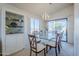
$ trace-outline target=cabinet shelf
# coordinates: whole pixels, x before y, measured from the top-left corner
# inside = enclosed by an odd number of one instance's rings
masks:
[[[8,26],[11,28],[23,28],[23,26],[14,26],[16,27]]]

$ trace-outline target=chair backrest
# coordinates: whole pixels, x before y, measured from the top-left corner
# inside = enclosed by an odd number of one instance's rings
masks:
[[[63,36],[63,32],[61,32],[59,36],[59,45],[61,42],[61,40]]]
[[[63,36],[63,32],[61,32],[60,34],[60,38],[61,40]]]
[[[61,40],[63,35],[63,32],[59,33],[56,33],[56,46],[59,44],[61,44]]]
[[[30,45],[30,49],[33,49],[37,50],[37,44],[35,35],[28,34]]]
[[[56,33],[56,38],[55,45],[57,46],[60,40],[59,39],[60,34],[58,33]]]

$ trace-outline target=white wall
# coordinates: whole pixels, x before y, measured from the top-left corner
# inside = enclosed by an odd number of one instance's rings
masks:
[[[75,19],[74,17],[75,21],[74,19],[75,24],[74,29],[74,55],[75,55],[79,56],[79,4],[76,3],[74,6],[75,10],[74,8],[74,13]]]
[[[74,42],[73,37],[74,39],[74,6],[72,5],[69,6],[63,9],[58,11],[51,16],[51,20],[63,18],[68,18],[68,41],[69,43],[73,43]]]

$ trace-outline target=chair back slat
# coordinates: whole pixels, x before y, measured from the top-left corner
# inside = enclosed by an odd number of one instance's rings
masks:
[[[37,46],[36,39],[35,35],[32,35],[30,34],[28,35],[30,44],[30,48],[33,49],[37,50]]]
[[[57,46],[59,41],[59,33],[56,33],[56,41],[55,45]]]
[[[56,33],[56,46],[59,44],[61,44],[61,40],[63,35],[63,32],[59,33]]]
[[[59,36],[59,46],[61,44],[61,40],[63,36],[63,32],[61,32]]]

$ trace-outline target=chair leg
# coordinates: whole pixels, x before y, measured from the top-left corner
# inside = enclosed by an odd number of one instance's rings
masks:
[[[60,46],[58,44],[58,51],[60,54]]]
[[[61,47],[62,49],[62,46]]]
[[[44,56],[46,56],[46,49],[44,47]]]
[[[57,57],[57,48],[55,48],[55,51]]]
[[[46,45],[46,53],[48,53],[48,45]]]
[[[36,51],[36,55],[37,57],[37,53]]]
[[[51,46],[49,47],[50,49],[51,51]]]
[[[62,47],[62,45],[60,44],[61,49]]]
[[[32,52],[31,48],[30,51],[30,57],[32,53]]]

